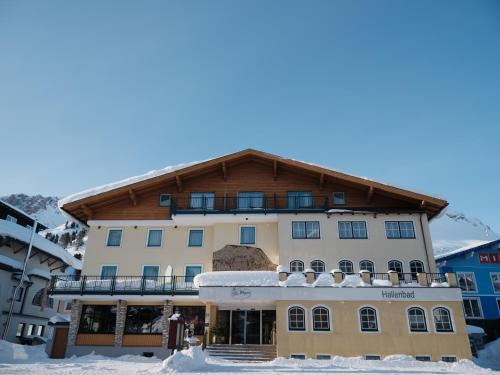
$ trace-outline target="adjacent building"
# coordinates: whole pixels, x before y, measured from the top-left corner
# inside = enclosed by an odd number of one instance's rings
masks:
[[[52,295],[71,301],[71,318],[66,355],[82,355],[94,351],[108,355],[137,354],[167,356],[168,319],[176,310],[186,318],[191,343],[204,343],[213,354],[224,355],[236,347],[252,346],[254,351],[286,357],[324,359],[335,355],[354,356],[377,359],[396,353],[412,355],[421,360],[453,360],[471,357],[460,294],[454,274],[439,275],[434,261],[428,222],[448,204],[444,200],[314,165],[254,150],[245,150],[211,160],[164,169],[72,195],[60,201],[62,210],[90,227],[82,274],[80,278],[55,277],[51,287]]]
[[[492,240],[462,248],[436,258],[437,265],[442,272],[454,272],[457,276],[458,283],[462,291],[464,313],[467,324],[483,327],[486,333],[488,342],[500,337],[500,240]]]
[[[34,234],[32,251],[27,264],[26,271],[22,286],[18,293],[14,296],[14,291],[20,280],[32,233],[35,220],[29,215],[5,202],[0,201],[0,307],[1,311],[0,324],[0,335],[4,334],[11,301],[14,299],[14,308],[10,324],[6,336],[7,341],[20,343],[29,342],[35,337],[48,337],[47,325],[49,318],[57,312],[58,304],[52,297],[48,296],[48,287],[52,275],[63,275],[68,268],[81,269],[81,262],[67,253],[64,249],[48,240],[38,234]],[[47,229],[43,224],[37,224],[36,232]]]

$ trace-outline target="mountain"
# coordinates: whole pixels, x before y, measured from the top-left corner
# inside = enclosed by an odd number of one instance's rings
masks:
[[[12,194],[0,198],[2,200],[18,208],[37,219],[41,223],[50,228],[40,232],[41,235],[65,248],[71,254],[83,257],[87,238],[87,230],[76,223],[67,220],[58,207],[57,203],[59,198],[55,196],[49,196],[35,195],[31,196],[24,194]]]
[[[484,242],[499,239],[500,235],[491,229],[492,228],[477,218],[471,218],[460,212],[447,208],[445,212],[438,217],[431,221],[430,226],[431,235],[433,243],[434,255],[441,255],[465,246],[478,245]]]

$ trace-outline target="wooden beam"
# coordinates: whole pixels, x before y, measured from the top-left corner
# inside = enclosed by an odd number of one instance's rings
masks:
[[[179,194],[180,193],[183,191],[182,180],[180,175],[177,175],[176,178],[176,182]]]
[[[27,245],[22,245],[20,248],[14,251],[14,254],[16,254],[27,248]]]
[[[275,160],[273,162],[273,179],[276,180],[277,180],[278,168],[278,162],[279,161]]]
[[[87,220],[91,220],[93,216],[93,211],[86,205],[82,205],[81,208],[85,215],[86,215],[87,219]]]
[[[369,189],[366,197],[367,203],[371,203],[371,201],[373,197],[375,190],[376,189],[372,186],[371,185]]]
[[[50,267],[51,266],[60,260],[56,258],[53,258],[55,259],[51,262],[48,262],[48,266]]]
[[[138,201],[137,195],[136,194],[133,189],[129,189],[128,192],[129,192],[129,196],[134,206],[136,206]]]
[[[324,184],[325,176],[324,174],[320,174],[319,185],[319,187],[322,191]]]
[[[53,257],[49,256],[43,260],[40,261],[40,264],[42,264],[46,262],[47,261]]]
[[[62,269],[62,272],[64,272],[68,266],[64,264],[64,265],[51,269],[50,268],[50,272],[54,272],[55,270]]]
[[[424,200],[422,200],[420,204],[420,206],[422,209],[426,207],[427,205],[426,201]]]
[[[36,250],[35,249],[31,255],[30,255],[29,259],[31,259],[39,253],[40,252]]]
[[[224,181],[227,181],[227,169],[225,161],[224,161],[221,163],[223,176]]]

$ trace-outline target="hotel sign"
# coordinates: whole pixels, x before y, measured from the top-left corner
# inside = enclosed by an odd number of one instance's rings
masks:
[[[500,253],[479,253],[479,259],[480,263],[493,263],[500,264]]]

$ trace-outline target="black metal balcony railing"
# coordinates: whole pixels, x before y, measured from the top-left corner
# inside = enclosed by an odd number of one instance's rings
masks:
[[[172,198],[171,206],[172,214],[195,213],[213,214],[218,213],[253,212],[260,212],[269,213],[286,211],[297,212],[311,212],[324,211],[330,209],[330,204],[328,196],[312,196],[304,197],[271,195],[271,196],[237,197],[238,196],[209,197]]]
[[[90,276],[83,276],[76,278],[73,276],[54,276],[51,281],[49,292],[52,295],[62,294],[89,295],[95,295],[99,294],[104,295],[194,295],[198,294],[198,290],[194,285],[192,276],[161,276],[155,277],[133,276],[118,276],[112,277]]]
[[[426,275],[427,279],[427,283],[430,285],[434,283],[442,283],[447,282],[446,276],[439,273],[427,273]]]

